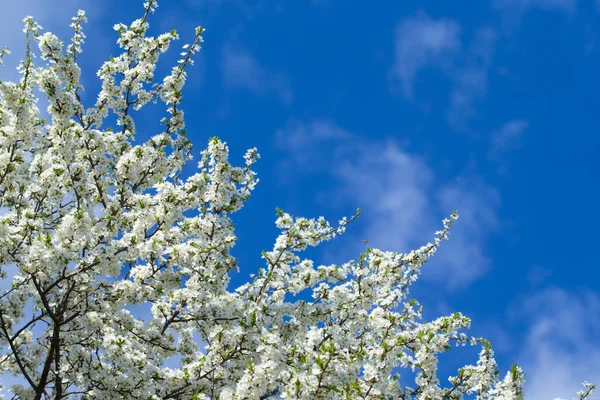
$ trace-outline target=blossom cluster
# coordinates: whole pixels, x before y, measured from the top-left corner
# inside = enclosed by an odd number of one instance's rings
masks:
[[[0,82],[0,211],[0,268],[0,279],[10,280],[10,287],[0,292],[0,372],[20,376],[23,383],[9,387],[17,399],[75,398],[88,399],[460,399],[469,394],[481,399],[518,399],[523,397],[524,372],[516,366],[500,377],[489,341],[464,334],[471,320],[459,313],[423,322],[419,303],[409,297],[409,290],[458,217],[454,212],[430,244],[404,254],[369,248],[356,259],[339,265],[317,265],[301,256],[302,251],[338,236],[358,214],[333,226],[323,218],[306,219],[277,210],[276,226],[281,230],[271,251],[263,252],[264,267],[247,283],[229,292],[229,272],[238,265],[230,250],[236,241],[231,215],[241,208],[258,182],[252,167],[259,157],[256,149],[249,149],[240,168],[229,163],[227,144],[211,137],[194,173],[184,178],[183,167],[193,158],[181,108],[186,72],[202,42],[203,28],[197,28],[192,43],[183,46],[179,62],[161,82],[154,83],[158,60],[179,37],[175,31],[150,38],[148,21],[158,4],[152,0],[146,2],[144,15],[130,24],[114,25],[122,53],[105,62],[97,73],[102,85],[93,107],[85,108],[82,99],[81,71],[76,61],[83,48],[85,15],[82,10],[73,18],[71,43],[66,47],[56,35],[46,32],[30,17],[25,18],[26,49],[19,82]],[[459,369],[457,375],[440,382],[438,375],[438,355],[454,346],[480,345],[482,349],[476,364]],[[151,102],[164,104],[163,129],[141,144],[136,144],[135,112]],[[414,385],[402,386],[399,378],[407,368],[415,372]],[[594,385],[587,384],[579,399],[591,397]],[[45,113],[38,110],[38,92],[48,105]],[[148,317],[132,311],[137,306],[149,306]],[[18,271],[12,276],[5,275],[11,265]],[[299,299],[301,292],[312,296],[310,301]]]

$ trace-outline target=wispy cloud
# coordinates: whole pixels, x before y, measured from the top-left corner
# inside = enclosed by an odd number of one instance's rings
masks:
[[[449,71],[449,76],[453,83],[453,89],[451,90],[447,115],[450,125],[457,129],[467,130],[469,121],[477,115],[475,102],[484,98],[487,93],[489,71],[492,65],[492,60],[497,38],[495,31],[489,28],[482,28],[475,33],[473,40],[465,50],[457,61],[455,69]]]
[[[600,344],[597,340],[600,336],[600,296],[591,292],[578,293],[556,288],[551,288],[534,294],[519,304],[516,314],[524,320],[531,321],[521,355],[521,363],[526,373],[525,398],[532,399],[571,398],[578,390],[582,389],[581,382],[586,381],[594,383],[600,382]]]
[[[521,137],[528,127],[529,125],[527,121],[522,119],[516,119],[505,122],[492,136],[488,156],[493,159],[497,159],[503,152],[519,147]]]
[[[529,283],[533,287],[537,287],[544,283],[545,281],[553,275],[553,271],[548,268],[538,264],[532,266],[527,274],[527,279]]]
[[[97,68],[104,57],[108,57],[111,46],[116,40],[118,36],[114,32],[107,35],[103,28],[95,22],[110,9],[105,3],[88,0],[63,0],[58,7],[56,2],[41,0],[23,0],[19,1],[4,2],[0,18],[0,47],[7,45],[12,53],[4,58],[5,67],[0,69],[1,80],[16,80],[20,78],[16,68],[23,56],[25,47],[25,36],[23,32],[23,17],[32,16],[42,26],[43,30],[52,32],[68,43],[73,33],[69,25],[79,9],[85,10],[88,20],[83,29],[87,37],[86,42],[83,46],[83,56],[80,60],[80,66],[85,70],[93,63],[93,68]],[[81,78],[84,87],[98,78],[93,75],[90,77],[83,73]],[[142,10],[140,2],[140,11]]]
[[[253,19],[270,7],[275,7],[279,6],[276,2],[272,2],[268,0],[187,0],[185,4],[197,13],[202,13],[203,18],[211,19],[221,12],[228,9],[243,13],[245,17],[249,20]]]
[[[391,73],[400,81],[404,93],[408,98],[412,98],[416,79],[418,74],[422,69],[432,66],[444,65],[449,69],[451,61],[462,46],[459,36],[460,32],[460,25],[452,19],[433,19],[422,13],[416,16],[404,19],[397,25],[395,36],[395,61]]]
[[[87,9],[89,6],[93,6],[93,2],[89,0],[67,0],[61,1],[61,6],[59,7],[49,2],[42,0],[22,0],[17,2],[8,2],[4,5],[2,14],[0,14],[0,19],[3,23],[0,29],[3,33],[7,30],[13,27],[22,28],[22,20],[26,15],[30,15],[42,22],[51,22],[64,19],[65,25],[71,22],[70,19],[79,8]]]
[[[291,103],[293,99],[293,91],[285,74],[280,72],[271,71],[259,63],[257,59],[251,55],[249,51],[241,47],[228,44],[223,48],[221,62],[221,68],[225,85],[230,89],[245,89],[261,95],[267,94],[274,94],[287,104]]]
[[[510,176],[510,153],[515,150],[521,148],[522,137],[529,127],[529,123],[523,119],[516,119],[507,121],[503,124],[495,131],[491,135],[487,152],[487,158],[490,163],[495,166],[498,174],[505,176]]]
[[[548,10],[555,10],[572,11],[576,8],[577,0],[495,0],[495,4],[496,6],[505,8],[508,7],[522,11],[535,7]]]
[[[500,203],[499,192],[494,188],[485,184],[475,177],[471,177],[447,184],[439,188],[436,195],[440,210],[447,212],[455,209],[459,211],[460,217],[456,225],[452,229],[450,242],[444,244],[440,249],[437,255],[442,261],[432,269],[431,274],[441,281],[446,281],[448,285],[454,288],[458,288],[474,281],[488,271],[492,265],[491,260],[486,256],[484,247],[487,235],[498,227],[499,222],[496,214],[496,210]],[[451,275],[447,271],[452,271]]]
[[[362,239],[368,239],[372,246],[393,251],[407,251],[431,239],[433,232],[439,229],[442,218],[447,217],[456,207],[462,215],[452,232],[452,240],[444,244],[433,264],[424,271],[424,279],[443,281],[449,290],[465,287],[482,275],[491,265],[483,249],[485,235],[497,225],[495,212],[499,199],[495,190],[474,179],[441,183],[436,182],[435,173],[422,158],[403,150],[394,140],[380,141],[366,140],[342,129],[330,121],[315,121],[304,123],[296,121],[276,134],[278,145],[288,152],[284,171],[288,172],[293,169],[295,175],[312,173],[327,174],[335,183],[327,193],[321,193],[323,198],[336,199],[338,206],[363,208],[363,216],[358,226],[360,233],[352,229],[347,233],[356,245],[352,250],[363,251]]]
[[[45,28],[49,28],[47,24],[53,24],[60,21],[65,28],[71,22],[70,18],[77,12],[76,1],[72,0],[63,2],[60,7],[41,0],[22,0],[24,1],[7,2],[3,5],[3,9],[0,15],[0,47],[7,45],[13,54],[4,58],[5,66],[1,72],[4,79],[16,79],[18,75],[15,69],[19,61],[22,57],[25,41],[25,37],[22,32],[23,28],[23,18],[27,16],[32,16]]]
[[[489,28],[483,28],[476,31],[472,40],[465,44],[461,39],[461,28],[458,22],[449,18],[433,19],[425,14],[421,13],[415,16],[406,18],[399,22],[395,35],[395,59],[391,74],[401,84],[405,97],[413,100],[415,88],[418,84],[418,77],[420,72],[430,68],[442,71],[453,84],[449,94],[447,116],[449,122],[453,127],[463,130],[467,128],[467,122],[476,115],[474,104],[475,100],[480,99],[486,94],[488,78],[497,37],[495,31]]]
[[[287,129],[279,131],[277,135],[277,139],[279,143],[284,144],[292,149],[305,148],[313,145],[315,141],[322,142],[332,140],[347,140],[351,139],[352,135],[331,121],[327,120],[316,120],[308,123],[302,123],[297,121],[290,124]]]

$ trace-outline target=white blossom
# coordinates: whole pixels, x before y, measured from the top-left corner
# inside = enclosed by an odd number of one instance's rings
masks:
[[[409,289],[458,217],[454,212],[430,244],[404,254],[368,248],[354,260],[337,265],[317,265],[300,252],[340,235],[359,213],[333,226],[322,217],[312,219],[293,216],[278,209],[275,224],[281,230],[271,251],[262,252],[263,266],[250,282],[228,291],[229,272],[238,265],[230,251],[237,240],[231,215],[242,207],[259,181],[252,169],[260,156],[255,148],[247,151],[241,168],[230,164],[227,144],[213,137],[199,156],[198,170],[185,178],[182,167],[192,159],[181,103],[187,71],[202,42],[203,27],[196,28],[193,42],[182,47],[181,58],[161,82],[155,82],[156,65],[178,35],[175,30],[155,37],[148,36],[149,18],[159,5],[153,0],[144,2],[145,14],[129,25],[115,24],[122,53],[105,62],[97,73],[102,86],[92,107],[82,104],[78,55],[83,51],[85,14],[80,10],[70,23],[74,33],[69,45],[43,29],[30,17],[25,18],[26,56],[19,66],[20,82],[0,81],[0,242],[0,278],[9,266],[17,266],[9,288],[0,292],[0,372],[21,376],[23,384],[10,386],[15,398],[148,399],[460,399],[473,393],[479,399],[521,399],[524,372],[516,365],[500,380],[489,342],[464,334],[471,321],[460,313],[423,322],[419,303],[409,297]],[[445,387],[438,376],[438,355],[456,345],[483,345],[478,362],[461,368]],[[150,102],[162,102],[164,130],[142,143],[136,142],[135,112]],[[415,370],[414,386],[401,386],[397,368]],[[48,119],[42,120],[35,94],[46,96]],[[591,398],[594,386],[586,383],[579,399]],[[302,292],[312,294],[312,300],[299,300],[294,296]],[[131,311],[136,306],[147,307],[145,317]]]

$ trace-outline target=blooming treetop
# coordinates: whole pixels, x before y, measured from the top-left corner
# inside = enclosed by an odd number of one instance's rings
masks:
[[[266,266],[248,283],[228,292],[229,272],[237,263],[229,252],[236,240],[230,216],[246,201],[258,181],[251,168],[259,156],[255,148],[247,151],[242,168],[229,164],[227,145],[214,137],[201,154],[197,172],[183,179],[182,168],[192,157],[180,104],[187,70],[201,45],[203,29],[198,26],[192,43],[184,46],[178,63],[161,82],[153,84],[157,61],[179,35],[174,31],[155,37],[147,36],[148,18],[158,5],[149,0],[143,16],[129,25],[117,24],[118,43],[124,52],[104,63],[97,73],[103,85],[92,108],[83,107],[78,59],[85,36],[81,28],[86,19],[82,10],[72,20],[73,37],[68,45],[27,17],[24,21],[27,40],[25,59],[19,64],[20,82],[0,82],[0,251],[0,273],[11,285],[0,292],[0,373],[18,375],[23,383],[9,388],[17,399],[349,399],[462,399],[464,395],[476,395],[478,399],[521,399],[524,372],[516,366],[500,377],[489,342],[460,333],[471,321],[459,313],[422,323],[420,305],[407,297],[421,267],[446,237],[457,213],[448,218],[432,243],[405,254],[368,249],[357,260],[340,265],[316,265],[298,254],[341,233],[355,216],[332,227],[325,219],[296,218],[279,210],[276,225],[281,231],[272,250],[262,254]],[[438,354],[456,345],[483,345],[478,361],[441,383],[437,376]],[[142,144],[134,145],[137,132],[132,113],[152,101],[166,105],[162,131]],[[131,313],[130,306],[150,304],[151,316],[142,320]],[[415,370],[415,383],[407,387],[400,384],[402,368]],[[46,98],[48,119],[43,119],[37,106],[36,89]],[[295,300],[292,296],[304,291],[312,292],[312,301]],[[588,384],[579,399],[591,397],[593,386]],[[7,278],[9,268],[18,272]]]

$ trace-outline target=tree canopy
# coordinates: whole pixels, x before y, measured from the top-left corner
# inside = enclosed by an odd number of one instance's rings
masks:
[[[376,399],[461,399],[472,394],[479,399],[522,399],[525,374],[517,365],[504,373],[499,372],[489,341],[464,334],[471,320],[459,313],[423,322],[419,302],[409,297],[409,290],[458,217],[455,212],[446,220],[432,242],[406,254],[368,248],[355,260],[339,265],[318,265],[300,255],[304,249],[340,235],[358,214],[332,225],[322,217],[314,219],[296,217],[277,209],[276,224],[281,231],[271,251],[262,253],[265,264],[251,281],[229,292],[229,273],[237,264],[230,251],[236,240],[231,216],[243,206],[258,182],[252,167],[259,157],[256,149],[248,149],[241,167],[229,163],[227,144],[211,137],[194,174],[183,174],[183,168],[192,158],[192,147],[186,133],[181,103],[186,74],[202,42],[203,28],[197,27],[192,42],[183,46],[180,59],[162,81],[154,82],[158,60],[179,36],[175,30],[155,37],[148,36],[149,18],[158,5],[152,0],[145,3],[143,16],[129,24],[115,24],[122,53],[105,62],[97,73],[102,86],[92,107],[84,106],[78,61],[85,37],[82,28],[86,18],[82,10],[72,19],[73,36],[68,44],[41,28],[31,17],[25,18],[26,48],[18,82],[0,82],[0,276],[12,283],[0,293],[0,373],[19,375],[23,383],[9,387],[17,399]],[[456,346],[481,345],[480,358],[443,382],[438,376],[438,355]],[[164,104],[163,130],[139,145],[134,114],[150,102]],[[149,316],[139,316],[131,307],[146,305],[152,310]],[[402,383],[403,371],[414,370],[414,383]],[[579,399],[590,398],[594,386],[587,384]],[[49,105],[44,113],[38,109],[38,95]],[[313,295],[309,302],[295,296],[303,292]]]

